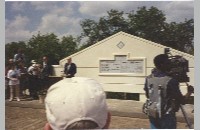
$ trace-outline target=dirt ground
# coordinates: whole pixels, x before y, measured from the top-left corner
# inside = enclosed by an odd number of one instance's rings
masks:
[[[45,111],[44,109],[38,109],[26,108],[14,107],[10,107],[6,106],[5,111],[5,126],[6,130],[43,130],[43,127],[46,122]],[[112,116],[111,119],[110,129],[148,129],[149,127],[149,123],[148,119],[131,118],[127,117]],[[178,123],[178,129],[187,129],[186,124],[184,123]]]

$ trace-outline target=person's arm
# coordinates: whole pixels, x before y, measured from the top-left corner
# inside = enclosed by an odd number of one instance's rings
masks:
[[[16,72],[17,74],[17,78],[20,79],[21,75],[21,73],[19,69],[17,69]]]
[[[33,70],[32,72],[33,68],[34,67],[30,66],[27,71],[29,75],[33,75]]]
[[[73,63],[73,74],[74,76],[77,72],[77,69],[76,64]]]
[[[179,86],[179,82],[177,80],[173,79],[171,79],[168,84],[167,91],[167,96],[168,94],[169,98],[174,99],[180,104],[184,104],[185,100],[184,102],[184,97],[181,92]]]
[[[12,71],[10,69],[7,74],[7,78],[10,80],[17,80],[17,78],[13,78],[11,75]]]
[[[188,89],[186,94],[184,95],[182,95],[182,94],[179,87],[179,82],[177,80],[173,79],[169,81],[169,84],[167,92],[168,92],[172,99],[174,99],[181,104],[185,104],[185,103],[187,99],[192,93],[193,92],[189,91],[191,89]]]
[[[191,99],[191,94],[194,93],[194,87],[190,85],[187,84],[187,93],[185,95],[185,102],[186,104],[190,104],[193,103],[193,100],[191,100],[192,98]]]
[[[53,68],[51,64],[48,64],[48,75],[54,75],[52,74],[53,72]]]
[[[16,62],[17,60],[17,55],[19,54],[15,54],[13,58],[13,61]]]
[[[67,63],[65,63],[64,68],[64,73],[67,74]]]
[[[148,92],[147,79],[147,77],[145,80],[144,89],[146,97],[147,98],[149,98]]]

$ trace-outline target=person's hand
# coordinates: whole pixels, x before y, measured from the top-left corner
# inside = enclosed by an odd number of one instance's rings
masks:
[[[18,78],[13,78],[10,80],[16,81],[17,79]]]
[[[52,130],[51,125],[50,127],[49,123],[46,123],[44,127],[44,130]]]
[[[187,85],[187,91],[190,93],[194,93],[194,87],[191,85]]]

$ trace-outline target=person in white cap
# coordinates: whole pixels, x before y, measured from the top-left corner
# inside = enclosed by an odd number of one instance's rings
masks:
[[[74,77],[72,78],[67,78],[60,81],[51,86],[48,90],[45,100],[46,115],[48,123],[47,122],[43,130],[56,130],[79,129],[105,129],[109,127],[110,121],[110,117],[111,117],[107,107],[106,100],[106,96],[104,91],[101,85],[96,81],[94,79],[78,77]]]

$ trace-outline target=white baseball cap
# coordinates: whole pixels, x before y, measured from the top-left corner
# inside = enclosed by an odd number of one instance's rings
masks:
[[[57,130],[64,130],[71,124],[77,121],[86,120],[94,121],[98,126],[98,128],[102,128],[105,126],[107,118],[108,110],[106,102],[106,96],[104,91],[102,87],[98,82],[93,79],[80,77],[74,77],[72,78],[66,78],[56,83],[49,88],[45,100],[46,113],[47,119],[52,129]]]

